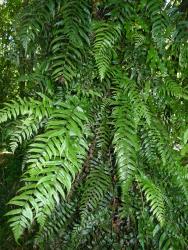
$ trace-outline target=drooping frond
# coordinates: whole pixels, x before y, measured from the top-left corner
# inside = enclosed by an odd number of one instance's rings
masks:
[[[112,63],[113,55],[114,57],[116,52],[114,48],[116,43],[119,39],[121,34],[121,28],[120,26],[116,24],[106,23],[104,22],[103,24],[99,23],[95,23],[94,26],[94,32],[95,36],[94,45],[93,52],[94,50],[94,56],[99,73],[101,81],[109,71],[110,70],[110,66]]]
[[[80,63],[84,64],[84,52],[86,48],[90,43],[89,32],[90,24],[91,22],[89,1],[80,1],[78,2],[73,0],[71,1],[65,1],[61,8],[61,14],[63,21],[61,22],[58,21],[56,24],[57,28],[54,32],[50,47],[52,53],[51,64],[52,76],[57,80],[63,83],[69,82],[79,73],[81,64]]]
[[[151,120],[151,115],[148,107],[144,100],[144,93],[143,95],[139,93],[139,89],[134,80],[130,79],[124,74],[118,71],[115,77],[115,84],[121,88],[127,95],[129,99],[133,109],[135,122],[138,123],[143,118],[145,119],[148,124],[150,124]]]
[[[151,19],[152,23],[152,27],[151,34],[152,32],[152,37],[159,47],[162,48],[163,45],[164,47],[165,41],[165,33],[169,22],[168,17],[165,11],[163,10],[164,6],[160,6],[164,3],[163,2],[162,0],[157,1],[155,0],[150,0],[152,1],[147,1],[147,10]]]
[[[103,208],[99,210],[94,214],[89,215],[86,220],[82,221],[82,223],[74,227],[71,237],[71,245],[67,247],[69,248],[70,247],[75,248],[75,246],[78,250],[79,245],[82,243],[81,240],[80,236],[84,237],[84,239],[85,243],[91,234],[91,238],[92,237],[92,233],[94,233],[96,229],[102,227],[109,221],[105,219],[108,218],[109,214],[108,208]]]
[[[66,0],[64,5],[62,7],[62,14],[64,22],[64,30],[63,28],[64,33],[68,36],[69,41],[75,46],[73,47],[83,47],[90,44],[89,37],[88,37],[91,20],[90,7],[90,0],[86,0],[86,1],[82,0],[80,1],[72,0],[70,1]]]
[[[96,128],[96,155],[97,153],[96,157],[103,161],[109,161],[108,157],[105,157],[108,155],[109,157],[109,146],[111,145],[112,139],[111,129],[110,118],[111,111],[110,106],[110,101],[107,97],[106,99],[104,99],[99,111],[97,115]]]
[[[54,38],[52,39],[50,47],[52,52],[51,65],[51,67],[52,77],[61,83],[66,83],[73,79],[78,71],[78,70],[77,66],[78,62],[82,61],[82,54],[80,50],[82,49],[78,48],[77,48],[70,44],[61,28],[61,24],[56,24],[60,27],[55,31],[54,32]]]
[[[183,193],[184,193],[185,197],[187,197],[188,191],[188,187],[186,181],[187,172],[187,168],[183,167],[180,161],[180,157],[177,157],[177,153],[173,148],[172,141],[164,127],[164,126],[154,119],[153,118],[153,122],[150,127],[145,126],[146,130],[142,130],[143,145],[144,149],[144,156],[147,160],[151,167],[153,167],[153,165],[152,160],[160,168],[162,172],[166,177],[171,179],[171,184],[175,185],[178,188],[182,189]]]
[[[174,80],[167,78],[165,78],[161,85],[158,86],[157,90],[160,95],[161,93],[161,96],[172,97],[178,98],[178,99],[182,98],[186,100],[188,99],[188,94],[187,89],[182,86],[179,84]]]
[[[76,175],[81,169],[87,148],[83,133],[84,129],[84,123],[87,119],[82,108],[78,106],[78,98],[74,98],[64,103],[60,102],[53,111],[50,118],[45,126],[45,132],[42,134],[37,136],[34,141],[29,147],[27,162],[28,168],[23,177],[23,181],[25,182],[25,186],[19,190],[19,194],[8,203],[20,207],[11,211],[8,215],[13,217],[9,221],[13,230],[16,241],[21,235],[26,227],[29,229],[35,219],[41,227],[43,226],[47,215],[50,215],[55,207],[55,204],[59,203],[61,199],[65,199],[66,194],[70,191],[71,187]],[[20,110],[22,108],[15,102],[15,106]],[[43,106],[43,103],[38,102],[38,106]],[[13,104],[11,104],[11,110],[13,110]]]
[[[56,243],[54,242],[56,238],[55,235],[57,235],[57,237],[65,231],[69,225],[70,221],[71,223],[71,218],[74,213],[75,213],[76,209],[75,202],[68,203],[63,202],[63,206],[61,203],[57,205],[57,206],[50,217],[48,219],[45,224],[40,230],[40,231],[35,238],[35,243],[36,245],[40,245],[41,247],[45,247],[45,244],[46,246],[50,240],[50,242],[51,246],[52,245]],[[51,239],[54,238],[54,239],[51,243]]]
[[[31,53],[31,46],[35,46],[36,44],[35,45],[36,38],[40,43],[40,38],[41,34],[47,38],[48,36],[48,30],[46,30],[46,25],[51,25],[51,21],[53,18],[55,14],[55,1],[51,0],[47,0],[49,1],[33,1],[32,6],[33,7],[28,8],[26,7],[23,12],[19,15],[19,21],[17,26],[18,33],[20,37],[20,40],[26,52],[27,53]]]
[[[128,101],[128,96],[121,91],[117,93],[115,105],[113,113],[115,132],[113,141],[115,148],[117,167],[117,173],[119,181],[122,191],[122,199],[124,199],[128,191],[130,185],[137,169],[137,157],[138,143],[135,118],[134,120],[132,107]]]
[[[26,119],[21,121],[21,124],[17,125],[10,138],[10,147],[13,153],[15,151],[18,146],[23,144],[24,141],[29,141],[29,139],[35,136],[38,132],[41,127],[43,127],[43,120],[37,119],[31,116],[30,116]]]
[[[29,100],[19,98],[18,101],[12,101],[12,103],[7,103],[3,109],[1,110],[1,114],[0,123],[6,122],[7,121],[11,119],[16,119],[20,116],[31,115],[33,114],[35,118],[41,119],[46,117],[48,118],[51,113],[52,108],[52,104],[51,100],[47,97],[42,95],[43,100],[41,102],[32,98],[29,98]]]
[[[149,202],[151,209],[151,211],[156,217],[162,226],[165,222],[165,208],[164,197],[159,187],[158,187],[146,176],[142,173],[139,174],[141,175],[137,175],[136,178],[136,179],[140,185],[145,195],[147,202]]]
[[[110,166],[102,162],[98,161],[94,162],[92,162],[92,168],[89,174],[85,184],[84,187],[84,191],[81,200],[80,212],[81,214],[81,220],[87,218],[88,215],[94,212],[94,211],[100,203],[108,191],[109,193],[112,186],[112,185],[110,173]]]
[[[132,18],[133,15],[134,17],[135,12],[134,8],[134,4],[133,2],[129,0],[125,2],[123,2],[120,0],[108,0],[107,3],[108,8],[111,9],[111,13],[110,14],[112,18],[112,20],[123,25],[124,25],[125,20],[128,20]]]

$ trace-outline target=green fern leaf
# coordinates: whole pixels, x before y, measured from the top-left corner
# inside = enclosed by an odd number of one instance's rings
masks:
[[[145,195],[147,201],[150,203],[151,211],[156,217],[162,226],[164,225],[165,221],[165,210],[164,197],[160,189],[147,177],[143,174],[141,172],[139,176],[138,174],[136,177],[136,179],[141,186],[142,189]]]
[[[100,79],[103,80],[110,67],[113,55],[115,52],[114,47],[116,43],[119,39],[121,34],[121,29],[119,25],[115,25],[107,23],[103,23],[103,25],[96,23],[94,26],[95,39],[94,44],[94,55],[97,67],[98,67],[99,75],[100,75]]]

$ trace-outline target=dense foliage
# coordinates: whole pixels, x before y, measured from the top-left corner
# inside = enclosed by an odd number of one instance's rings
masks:
[[[6,176],[2,181],[4,187],[12,190],[6,198],[2,192],[4,204],[9,197],[6,217],[15,239],[15,244],[11,237],[1,232],[8,229],[3,218],[3,228],[0,232],[3,249],[17,249],[16,243],[24,249],[115,249],[165,249],[183,250],[188,248],[188,170],[187,166],[188,142],[188,91],[186,86],[188,77],[188,13],[185,1],[142,0],[137,1],[129,0],[36,0],[20,1],[6,2],[1,8],[3,24],[0,33],[0,68],[3,90],[3,97],[6,102],[0,112],[0,120],[3,130],[1,144],[9,158],[1,163],[3,172]]]

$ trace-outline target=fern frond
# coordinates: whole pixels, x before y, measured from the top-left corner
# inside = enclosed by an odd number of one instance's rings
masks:
[[[153,125],[152,123],[150,127],[147,127],[148,134],[147,135],[149,139],[150,137],[150,141],[156,149],[164,166],[167,164],[170,166],[174,165],[173,154],[174,154],[173,150],[168,146],[173,142],[171,142],[169,137],[167,133],[167,131],[165,131],[162,125],[163,124],[160,124],[159,120],[157,120],[153,119]],[[169,168],[170,170],[170,167]]]
[[[64,231],[69,224],[71,220],[71,216],[75,213],[76,209],[75,202],[67,203],[69,202],[64,202],[63,205],[61,203],[57,205],[55,209],[53,212],[46,222],[44,226],[42,227],[38,233],[35,238],[35,245],[45,247],[45,246],[49,241],[52,245],[51,239],[54,238],[53,242],[54,240],[55,242],[55,235],[59,236],[61,234],[65,233]]]
[[[94,55],[96,63],[99,73],[100,79],[103,80],[103,79],[108,72],[109,71],[113,56],[114,53],[115,55],[115,45],[118,40],[119,40],[121,33],[121,29],[119,25],[116,25],[108,23],[102,23],[104,24],[99,23],[95,23],[94,26],[94,35],[95,33],[94,47],[93,52],[94,50]]]
[[[45,26],[45,25],[50,23],[52,16],[52,12],[54,16],[55,9],[55,5],[53,0],[49,0],[47,1],[34,1],[32,5],[32,7],[28,8],[26,7],[23,12],[19,15],[19,21],[17,27],[20,38],[20,40],[26,52],[26,53],[31,52],[30,45],[35,46],[34,42],[39,36],[41,32],[45,32],[44,33],[43,35],[47,37]]]
[[[108,208],[103,208],[101,211],[101,209],[94,214],[89,215],[86,220],[82,221],[82,223],[78,225],[75,225],[75,226],[72,233],[71,242],[71,247],[74,248],[78,248],[81,242],[80,237],[81,234],[82,238],[83,236],[86,242],[88,237],[92,232],[94,232],[97,227],[104,226],[105,223],[109,221],[107,219],[109,215],[109,213]]]
[[[43,92],[41,93],[52,95],[52,94],[54,90],[54,85],[52,82],[48,72],[49,70],[49,61],[46,61],[46,60],[37,65],[36,66],[33,72],[20,77],[19,80],[21,82],[27,81],[28,87],[32,92],[32,87],[29,86],[32,86],[34,82],[39,90],[39,92]]]
[[[188,24],[187,20],[178,20],[177,26],[174,32],[173,36],[175,43],[179,44],[181,40],[182,44],[183,43],[187,41],[188,37],[187,32]]]
[[[156,186],[148,177],[141,173],[138,176],[137,174],[136,179],[140,185],[146,197],[146,200],[150,203],[151,211],[156,218],[157,218],[161,225],[162,226],[164,225],[165,221],[165,208],[164,197],[159,187]]]
[[[50,68],[52,72],[52,77],[57,81],[61,82],[62,83],[66,82],[65,83],[69,82],[75,77],[79,70],[78,70],[81,65],[77,66],[82,60],[83,62],[83,52],[81,48],[76,47],[70,43],[61,27],[60,23],[58,29],[54,32],[50,47],[52,52],[51,62],[51,66]]]
[[[112,140],[111,130],[110,121],[111,110],[110,109],[110,101],[107,97],[107,99],[104,99],[100,110],[97,115],[96,128],[96,148],[98,156],[99,159],[103,159],[105,162],[106,158],[106,154],[110,153],[109,152],[109,146]]]
[[[84,186],[84,191],[81,200],[80,212],[81,214],[81,221],[85,218],[91,213],[93,213],[106,193],[109,191],[112,185],[111,180],[110,171],[110,167],[99,161],[95,162],[92,162],[92,168],[86,180],[86,182]]]
[[[50,114],[52,109],[52,103],[50,99],[45,96],[42,95],[43,100],[41,102],[32,98],[26,99],[17,98],[19,99],[17,101],[13,101],[10,103],[5,104],[5,107],[1,110],[0,117],[0,123],[2,123],[12,119],[16,119],[20,116],[31,115],[33,114],[35,118],[41,119],[47,117],[45,118],[49,117]],[[42,102],[42,106],[41,104]]]
[[[164,250],[171,249],[175,249],[179,248],[183,249],[185,248],[187,244],[185,239],[181,234],[179,231],[178,227],[175,223],[169,222],[169,224],[167,224],[165,229],[160,227],[160,226],[158,223],[155,227],[153,231],[153,236],[157,238],[158,239],[157,242],[156,246]]]
[[[121,88],[125,92],[129,99],[133,109],[135,122],[138,123],[143,118],[145,119],[148,124],[149,126],[151,122],[151,115],[148,107],[144,100],[144,95],[141,94],[143,93],[139,93],[139,89],[134,80],[128,78],[125,74],[118,72],[115,76],[115,84]]]
[[[13,153],[15,151],[18,146],[23,144],[24,141],[28,141],[37,134],[40,128],[43,127],[43,121],[38,119],[35,119],[31,116],[30,116],[26,119],[21,121],[21,124],[16,126],[10,138],[10,147]]]
[[[182,69],[186,69],[188,65],[187,66],[188,62],[187,64],[188,60],[188,47],[187,49],[186,43],[182,43],[180,47],[179,63],[179,64]]]
[[[84,126],[84,122],[86,122],[87,118],[83,110],[79,107],[77,98],[73,98],[65,103],[58,103],[58,107],[53,112],[49,120],[46,125],[46,129],[43,135],[38,135],[30,146],[28,158],[26,162],[28,166],[28,170],[24,174],[23,179],[25,183],[25,187],[21,188],[18,195],[11,200],[9,204],[18,206],[22,208],[12,210],[8,215],[13,215],[9,221],[15,236],[17,241],[26,228],[30,228],[30,227],[35,219],[42,228],[45,223],[46,217],[50,215],[55,207],[55,205],[59,203],[61,199],[65,199],[66,194],[70,191],[72,184],[76,175],[81,169],[84,160],[86,155],[87,145],[83,136]],[[43,106],[44,100],[43,101],[40,106]],[[18,106],[20,111],[20,106],[16,103]]]
[[[8,141],[13,152],[19,145],[20,154],[15,153],[12,160],[13,169],[5,168],[0,183],[5,183],[9,178],[5,174],[14,173],[14,168],[21,172],[17,159],[22,160],[24,166],[21,180],[23,185],[9,202],[12,210],[8,213],[10,226],[17,242],[23,237],[23,243],[28,244],[25,248],[33,248],[33,238],[38,249],[94,249],[186,249],[188,245],[187,239],[188,201],[187,130],[184,134],[188,123],[187,108],[188,93],[186,85],[188,74],[187,11],[183,12],[178,0],[168,1],[160,0],[143,0],[139,1],[127,0],[35,0],[8,1],[0,9],[0,19],[5,26],[0,27],[0,73],[2,73],[2,86],[9,81],[10,71],[15,83],[10,89],[12,96],[28,96],[28,98],[17,98],[0,110],[0,124],[9,126],[3,147]],[[11,17],[12,6],[16,6],[19,1],[20,11],[16,20]],[[0,165],[4,158],[4,150],[0,155]],[[20,74],[18,81],[14,78]],[[11,96],[6,94],[7,101]]]
[[[165,82],[159,87],[159,93],[162,92],[161,95],[164,96],[171,97],[182,98],[186,100],[188,99],[188,93],[187,89],[182,86],[179,84],[174,80],[167,78],[163,81]]]
[[[151,34],[152,32],[152,37],[156,43],[159,47],[159,48],[163,48],[161,47],[164,46],[165,42],[165,35],[166,29],[168,25],[169,21],[165,11],[163,11],[164,6],[162,5],[164,4],[163,1],[159,0],[160,1],[152,0],[147,2],[147,9],[151,19],[152,25],[152,29]]]
[[[122,191],[122,199],[123,201],[134,176],[137,168],[137,157],[138,143],[136,125],[131,104],[127,101],[128,97],[125,93],[121,93],[117,96],[116,105],[113,111],[114,124],[115,128],[115,132],[113,141],[115,149],[117,166],[117,173],[119,181]]]
[[[181,164],[180,160],[177,156],[175,150],[173,150],[172,145],[172,141],[171,141],[167,132],[161,124],[157,121],[153,119],[154,124],[151,124],[151,126],[147,128],[147,134],[144,141],[145,152],[144,154],[146,158],[153,168],[153,165],[151,161],[153,159],[156,164],[161,167],[162,172],[166,175],[166,178],[170,178],[173,184],[174,185],[182,190],[187,200],[188,191],[188,187],[186,181],[187,172],[187,168],[184,168]]]
[[[141,129],[142,148],[140,154],[141,152],[141,157],[143,157],[145,161],[146,162],[147,162],[152,165],[154,162],[158,162],[160,161],[159,159],[159,155],[158,157],[156,146],[153,140],[151,140],[151,138],[146,131],[147,130]]]
[[[124,25],[125,21],[130,20],[135,13],[134,6],[133,2],[129,0],[125,2],[123,2],[120,0],[108,0],[107,3],[108,8],[112,11],[110,13],[113,21],[120,23],[123,25]]]
[[[82,47],[86,45],[89,45],[90,42],[88,37],[91,20],[90,13],[90,7],[89,5],[90,1],[86,0],[87,1],[82,0],[78,2],[79,1],[73,0],[69,1],[67,0],[63,6],[62,7],[62,14],[64,22],[64,31],[65,33],[68,37],[70,42],[75,46],[73,47]]]
[[[82,66],[80,63],[84,64],[84,54],[86,51],[86,46],[88,46],[90,42],[89,35],[89,30],[91,21],[89,1],[80,1],[78,2],[73,0],[71,1],[66,1],[62,6],[61,13],[63,22],[57,22],[56,25],[57,29],[55,29],[51,43],[50,48],[52,52],[51,65],[52,74],[53,78],[61,82],[69,82],[78,74],[79,70],[78,65]]]

